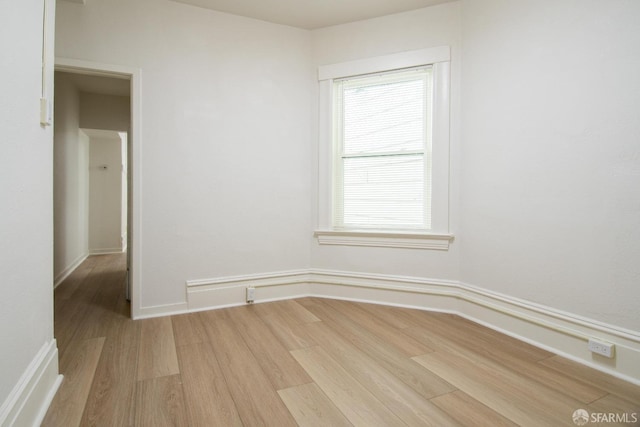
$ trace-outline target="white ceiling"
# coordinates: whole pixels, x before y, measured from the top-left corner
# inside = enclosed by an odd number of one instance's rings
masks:
[[[449,2],[455,0],[172,0],[177,2],[189,4],[223,12],[306,29],[314,29],[392,14]]]

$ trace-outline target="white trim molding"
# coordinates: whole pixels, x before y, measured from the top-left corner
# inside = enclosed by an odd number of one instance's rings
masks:
[[[141,240],[142,232],[142,190],[141,185],[142,181],[141,164],[143,142],[141,129],[142,123],[142,69],[123,65],[109,64],[71,58],[55,57],[55,70],[60,71],[90,75],[126,79],[130,79],[131,117],[131,127],[129,135],[130,150],[129,165],[131,169],[130,188],[133,200],[131,210],[130,231],[129,260],[129,280],[132,318],[138,318],[142,316],[141,297],[141,264],[142,244]]]
[[[255,303],[312,296],[316,297],[349,300],[456,314],[526,342],[636,384],[640,385],[640,332],[625,329],[483,289],[463,282],[394,275],[375,274],[317,269],[307,269],[186,281],[187,298],[186,311],[193,312],[246,304],[246,287],[255,287]],[[587,341],[593,337],[616,345],[615,358],[610,359],[589,353]]]
[[[111,248],[91,249],[89,250],[89,254],[92,255],[99,255],[116,254],[123,253],[124,251],[122,247],[114,247],[116,248]]]
[[[351,76],[377,72],[383,69],[390,70],[406,68],[423,64],[432,64],[450,61],[450,46],[440,46],[436,47],[407,51],[376,57],[367,58],[340,63],[320,66],[318,70],[318,80],[320,81]]]
[[[152,306],[140,307],[137,312],[132,315],[132,319],[135,320],[158,317],[176,315],[185,313],[189,312],[186,301],[181,303],[169,304]]]
[[[262,302],[302,297],[310,295],[310,290],[309,286],[312,280],[312,276],[309,270],[293,270],[272,273],[235,276],[210,279],[187,281],[187,304],[189,311],[200,311],[209,309],[236,306],[245,304],[246,295],[244,290],[248,287],[260,288],[258,299]]]
[[[52,338],[50,342],[44,344],[29,365],[16,385],[0,408],[0,427],[19,426],[32,426],[40,425],[52,400],[62,381],[63,377],[58,372],[58,353],[56,340]]]
[[[459,83],[451,79],[451,50],[448,45],[401,52],[340,63],[320,66],[318,72],[318,172],[317,236],[322,244],[412,248],[447,250],[449,241],[442,240],[439,236],[450,236],[450,220],[449,216],[450,200],[450,115],[451,103],[450,92],[452,85]],[[346,230],[339,228],[335,222],[336,196],[336,181],[341,174],[337,171],[334,135],[334,79],[367,74],[384,72],[431,64],[433,72],[433,108],[430,164],[431,200],[429,204],[431,223],[428,228],[404,231],[408,233],[422,234],[423,241],[417,244],[415,237],[406,236],[393,238],[371,232],[355,233],[366,229]],[[393,234],[399,234],[404,232],[386,228],[384,231]],[[336,232],[331,234],[324,230]]]
[[[368,246],[375,247],[387,247],[417,249],[448,250],[450,244],[453,240],[454,236],[450,234],[409,233],[393,232],[362,231],[318,230],[314,232],[314,236],[318,239],[318,243],[322,245]]]

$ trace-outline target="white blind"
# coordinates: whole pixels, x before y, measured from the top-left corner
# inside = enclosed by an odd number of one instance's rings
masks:
[[[358,227],[424,229],[430,228],[431,173],[430,169],[432,86],[432,67],[423,67],[385,73],[334,80],[334,129],[335,151],[334,226],[354,229]]]

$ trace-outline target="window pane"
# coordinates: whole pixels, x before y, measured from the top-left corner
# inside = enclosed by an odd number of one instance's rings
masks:
[[[432,67],[420,67],[409,69],[347,78],[334,82],[335,122],[336,162],[334,224],[340,227],[407,228],[425,229],[430,227],[430,172],[428,160],[430,156],[430,116],[432,92]]]
[[[379,153],[405,151],[422,151],[425,145],[425,70],[412,72],[398,81],[390,81],[389,76],[377,76],[345,82],[343,96],[343,154],[350,155],[364,153]]]
[[[344,171],[343,192],[344,196],[343,215],[344,225],[394,226],[421,227],[425,225],[424,202],[424,167],[423,154],[407,155],[355,158],[344,158]]]

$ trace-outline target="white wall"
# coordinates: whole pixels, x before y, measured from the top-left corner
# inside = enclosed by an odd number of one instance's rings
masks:
[[[105,136],[101,137],[95,136],[90,137],[89,160],[89,252],[93,254],[118,252],[122,250],[122,188],[123,184],[122,163],[122,142],[118,134],[114,132],[111,138]]]
[[[449,252],[319,246],[313,242],[313,267],[455,280],[606,323],[636,330],[640,329],[639,298],[640,260],[640,174],[638,150],[640,91],[640,34],[635,23],[640,15],[638,3],[619,1],[508,2],[487,0],[452,3],[396,15],[313,31],[313,64],[322,65],[443,44],[452,46],[452,74],[451,231],[457,236]]]
[[[185,281],[242,275],[249,283],[258,274],[308,268],[382,274],[386,277],[413,276],[420,291],[431,292],[429,278],[439,290],[453,288],[517,307],[521,320],[487,308],[477,299],[447,301],[470,316],[585,360],[591,358],[581,337],[569,345],[565,332],[544,334],[546,325],[534,330],[524,319],[537,308],[553,322],[571,327],[586,324],[584,335],[604,330],[629,337],[629,347],[620,346],[619,360],[605,363],[637,378],[638,284],[640,280],[640,160],[639,149],[640,33],[637,29],[640,3],[621,0],[579,0],[545,1],[468,0],[309,32],[169,2],[112,0],[81,5],[61,2],[58,6],[57,56],[139,68],[142,76],[141,139],[140,189],[133,199],[141,209],[141,296],[138,313],[150,315],[185,309]],[[456,237],[448,251],[321,246],[311,237],[317,222],[318,182],[317,66],[441,45],[451,46],[452,62],[450,230]],[[240,291],[230,296],[232,302],[242,302]],[[348,298],[353,289],[341,289]]]
[[[89,176],[89,138],[79,130],[80,95],[69,73],[56,73],[55,82],[55,121],[54,144],[54,280],[56,284],[66,277],[88,254]]]
[[[310,34],[306,31],[224,14],[173,2],[115,0],[107,2],[87,2],[86,6],[61,1],[58,5],[56,56],[141,68],[141,141],[132,141],[141,148],[141,192],[132,196],[141,209],[141,229],[137,231],[143,250],[140,258],[141,290],[140,307],[151,307],[185,303],[185,280],[310,267],[311,232],[309,199],[310,187],[310,150],[309,138],[311,94]]]
[[[638,330],[638,319],[631,295],[637,295],[638,213],[636,123],[638,77],[637,50],[639,37],[633,22],[638,15],[637,4],[623,1],[504,2],[490,0],[448,4],[391,16],[307,32],[168,2],[149,7],[145,1],[59,5],[58,56],[140,67],[142,72],[143,231],[143,307],[182,302],[184,280],[301,268],[306,266],[456,280],[609,323]],[[438,45],[451,45],[453,75],[451,201],[451,230],[457,237],[448,252],[372,248],[320,247],[311,237],[316,189],[309,198],[309,164],[315,174],[316,133],[313,71],[319,65]],[[102,31],[113,24],[119,30],[109,38],[101,37]],[[312,127],[311,149],[306,131]]]
[[[450,215],[450,231],[456,234],[459,221],[457,169],[458,163],[460,108],[459,98],[460,50],[460,4],[456,2],[389,16],[316,30],[312,32],[314,71],[320,65],[324,65],[424,48],[443,46],[451,46],[452,91],[451,122],[451,163],[452,179],[450,183],[451,194]],[[449,251],[341,246],[321,246],[314,240],[312,244],[312,263],[314,267],[350,271],[422,277],[434,279],[456,279],[458,275],[459,243],[455,240],[451,245]],[[318,152],[318,124],[314,122],[313,136],[314,154]],[[317,215],[317,181],[311,198]],[[314,159],[314,169],[317,178],[317,159]],[[315,76],[314,87],[317,87],[317,73]],[[317,227],[318,221],[315,217],[314,222]]]
[[[41,96],[42,81],[43,1],[32,1],[2,2],[0,6],[0,67],[2,74],[0,81],[0,132],[2,136],[0,160],[0,272],[2,279],[2,297],[0,301],[0,424],[4,425],[6,414],[14,415],[12,402],[25,403],[24,381],[31,380],[43,349],[50,345],[54,352],[52,287],[53,267],[53,207],[52,203],[53,149],[53,130],[39,125],[39,100]],[[46,66],[47,97],[52,100],[53,67]],[[39,415],[35,411],[20,419],[21,425],[31,425]],[[45,375],[41,383],[49,392],[52,377]],[[51,353],[53,369],[57,375],[57,354]],[[47,3],[53,11],[54,1]],[[52,64],[53,55],[47,55]]]
[[[640,190],[640,59],[639,2],[619,0],[516,2],[496,0],[469,1],[463,3],[463,135],[461,177],[462,185],[462,280],[474,285],[636,331],[640,330]]]

